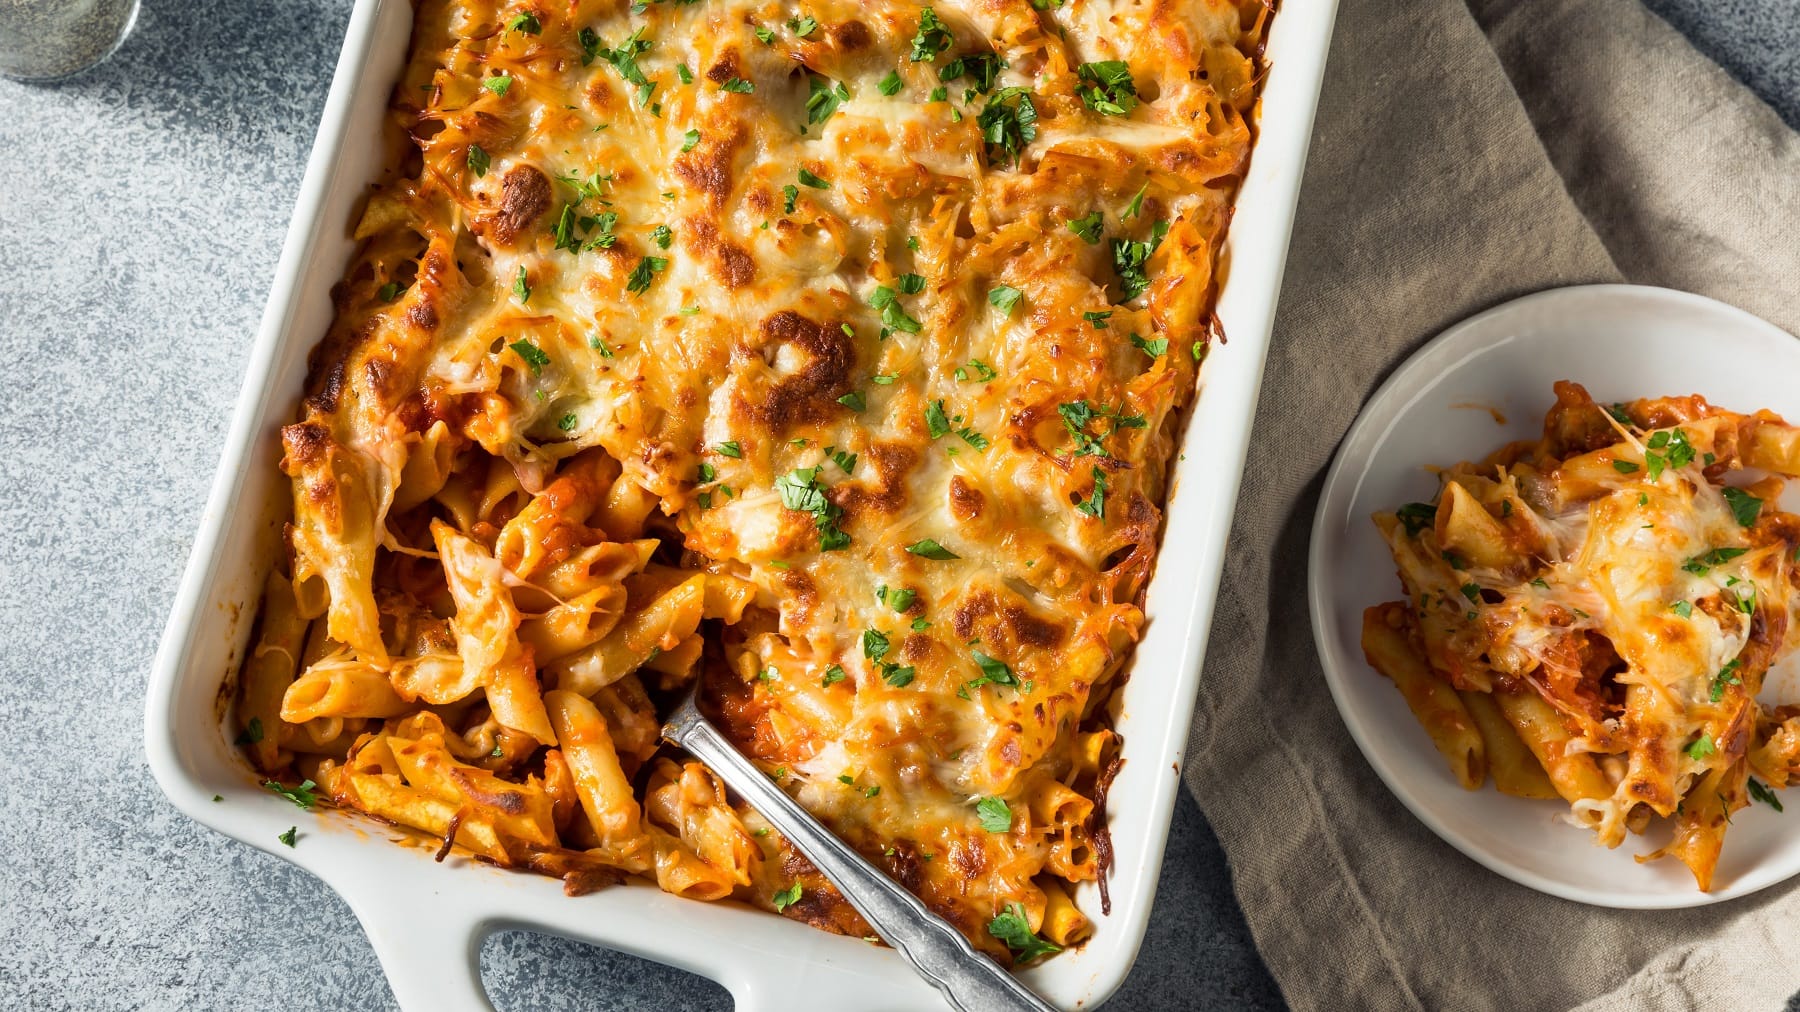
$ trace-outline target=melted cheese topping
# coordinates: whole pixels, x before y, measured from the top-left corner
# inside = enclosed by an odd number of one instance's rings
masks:
[[[1027,0],[940,4],[675,0],[644,5],[423,3],[392,116],[401,158],[370,200],[337,323],[315,362],[306,440],[290,439],[290,461],[314,457],[323,441],[374,491],[368,538],[405,544],[380,524],[419,433],[442,420],[463,455],[478,450],[510,462],[529,492],[546,485],[558,460],[600,446],[669,516],[691,565],[753,582],[757,596],[745,621],[721,633],[727,669],[715,708],[728,733],[836,830],[872,854],[912,853],[910,883],[972,930],[1012,899],[1029,899],[1054,839],[983,832],[973,801],[999,796],[1021,814],[1062,783],[1093,791],[1076,753],[1144,619],[1137,605],[1154,556],[1177,422],[1209,339],[1215,262],[1248,153],[1262,3],[1074,0],[1039,9]],[[329,573],[336,637],[339,601],[366,591],[372,546],[296,537],[300,574]],[[1103,89],[1088,65],[1124,60],[1129,89]],[[1088,825],[1061,827],[1088,872]]]

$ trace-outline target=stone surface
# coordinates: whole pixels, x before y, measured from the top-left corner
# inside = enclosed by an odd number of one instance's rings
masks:
[[[41,1009],[392,1008],[376,960],[345,905],[306,874],[193,825],[165,802],[144,765],[141,732],[145,675],[195,529],[282,240],[350,5],[347,0],[298,0],[253,4],[147,0],[137,31],[110,63],[61,86],[0,85],[0,359],[0,603],[0,727],[7,730],[0,782],[0,994]],[[1226,864],[1201,814],[1184,795],[1178,807],[1152,926],[1141,958],[1115,1009],[1280,1008],[1279,995],[1255,953],[1231,892]],[[729,1009],[725,991],[695,976],[577,943],[518,932],[497,936],[482,950],[486,981],[500,1009]],[[1777,105],[1792,122],[1800,121],[1800,34],[1794,0],[1651,0],[1651,4]]]

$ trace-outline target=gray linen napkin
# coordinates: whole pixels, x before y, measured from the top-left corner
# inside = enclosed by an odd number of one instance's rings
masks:
[[[1632,0],[1343,0],[1186,763],[1185,778],[1228,853],[1239,899],[1265,961],[1294,1009],[1777,1009],[1800,985],[1800,888],[1791,882],[1734,902],[1687,911],[1622,913],[1538,895],[1484,870],[1439,840],[1390,795],[1355,749],[1329,697],[1316,659],[1305,603],[1305,553],[1322,475],[1342,435],[1374,387],[1419,343],[1461,318],[1525,292],[1561,285],[1622,280],[1666,285],[1712,295],[1800,332],[1800,142],[1769,109]]]

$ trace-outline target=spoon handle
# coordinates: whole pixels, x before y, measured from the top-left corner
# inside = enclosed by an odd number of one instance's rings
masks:
[[[929,910],[916,896],[892,880],[822,825],[743,756],[690,703],[682,707],[663,730],[664,737],[685,748],[725,781],[825,875],[886,941],[958,1009],[967,1012],[998,1010],[1057,1011],[996,963],[976,951],[961,932]]]

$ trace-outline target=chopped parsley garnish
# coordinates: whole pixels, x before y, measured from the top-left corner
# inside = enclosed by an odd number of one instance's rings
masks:
[[[1424,528],[1434,525],[1437,507],[1428,503],[1414,502],[1403,505],[1396,510],[1396,517],[1400,520],[1409,536],[1417,536]]]
[[[1075,506],[1079,512],[1098,519],[1104,519],[1105,495],[1108,487],[1105,472],[1097,465],[1090,470],[1094,483],[1093,490],[1088,498]]]
[[[1167,229],[1166,223],[1159,223],[1153,228],[1151,239],[1146,242],[1115,238],[1111,240],[1112,259],[1125,302],[1135,298],[1148,288],[1150,283],[1145,268],[1150,257],[1158,247]]]
[[[891,646],[887,636],[878,630],[871,629],[863,632],[861,640],[864,657],[875,663],[880,663]]]
[[[550,356],[534,343],[526,339],[521,339],[510,343],[508,347],[527,363],[533,375],[539,375],[543,367],[551,362]]]
[[[842,550],[850,544],[850,537],[837,525],[843,514],[842,509],[827,499],[817,479],[819,467],[799,469],[777,478],[775,485],[786,508],[812,514],[819,535],[821,551]]]
[[[979,360],[971,359],[966,367],[958,367],[953,371],[954,378],[960,382],[970,380],[970,372],[973,371],[975,380],[981,382],[990,382],[996,378],[998,374],[991,366]]]
[[[302,809],[311,809],[316,802],[317,796],[313,790],[317,785],[310,779],[306,779],[296,787],[290,788],[274,780],[263,781],[263,787],[283,797]]]
[[[692,84],[694,80],[694,76],[692,72],[685,63],[679,63],[676,68],[677,76],[681,84]]]
[[[793,183],[782,186],[783,200],[783,212],[790,214],[795,211],[799,190]]]
[[[1141,214],[1142,204],[1149,186],[1146,182],[1132,198],[1122,216],[1122,220],[1130,219]]]
[[[788,28],[798,37],[803,38],[808,37],[818,28],[818,22],[812,16],[808,15],[790,19],[787,23]]]
[[[509,75],[498,75],[485,78],[482,82],[483,87],[498,96],[505,96],[513,83],[513,78]]]
[[[589,346],[600,353],[601,357],[606,358],[611,358],[615,355],[614,351],[603,338],[598,335],[591,335],[589,339]]]
[[[926,538],[905,547],[908,553],[936,561],[948,561],[962,558],[943,546],[934,539]]]
[[[1727,486],[1720,490],[1732,510],[1734,517],[1741,526],[1748,527],[1754,523],[1763,505],[1763,500],[1754,496],[1742,489],[1735,487]]]
[[[742,455],[740,444],[736,441],[729,441],[716,444],[715,449],[717,452],[724,456],[736,459],[741,459]]]
[[[926,280],[922,275],[907,273],[899,276],[896,282],[901,294],[917,294],[923,291],[926,286]]]
[[[1133,346],[1139,349],[1152,358],[1160,357],[1166,353],[1168,348],[1168,338],[1146,339],[1133,332],[1129,336]]]
[[[978,116],[977,123],[990,150],[990,158],[1003,162],[1009,160],[1015,165],[1020,162],[1024,148],[1037,137],[1037,112],[1030,96],[1030,90],[1022,87],[1007,87],[995,92]]]
[[[943,401],[939,399],[930,403],[925,410],[924,415],[927,425],[930,438],[935,440],[949,433],[951,429],[950,424],[945,412]]]
[[[518,269],[512,288],[512,294],[518,299],[521,304],[528,304],[533,290],[529,283],[526,268],[521,265]]]
[[[817,189],[830,189],[832,183],[802,167],[798,170],[797,177],[800,184]]]
[[[1746,553],[1748,548],[1716,548],[1686,561],[1681,568],[1685,571],[1698,575],[1704,575],[1712,568],[1721,565]]]
[[[912,46],[910,56],[911,62],[928,62],[933,60],[942,52],[950,47],[953,41],[952,35],[945,24],[938,17],[933,8],[928,6],[922,9],[918,29],[911,41]]]
[[[1692,604],[1684,600],[1675,602],[1670,606],[1670,610],[1680,617],[1685,619],[1691,617],[1692,613]]]
[[[1658,480],[1665,468],[1680,468],[1692,462],[1697,453],[1682,429],[1676,428],[1672,430],[1663,430],[1653,433],[1646,443],[1647,450],[1645,457],[1648,471],[1647,476],[1653,482]]]
[[[260,743],[264,738],[264,730],[260,717],[251,717],[242,731],[234,740],[234,744],[241,746]]]
[[[296,847],[297,835],[297,826],[291,826],[288,830],[278,835],[278,840],[282,843],[291,848]]]
[[[994,684],[1018,687],[1020,683],[1008,665],[978,650],[971,650],[971,655],[981,672],[980,676],[967,682],[959,689],[958,694],[961,698],[969,699],[969,689],[977,689],[988,684]]]
[[[1065,426],[1076,446],[1073,456],[1094,455],[1106,456],[1101,440],[1121,429],[1146,427],[1147,422],[1143,415],[1124,415],[1121,408],[1111,410],[1095,407],[1085,399],[1059,405],[1058,410]],[[1087,428],[1098,418],[1110,419],[1111,428],[1105,433],[1090,433]]]
[[[890,591],[886,594],[885,603],[895,611],[903,613],[909,608],[916,598],[916,592],[910,589],[903,588]]]
[[[991,833],[1005,833],[1011,830],[1013,819],[1013,813],[1006,801],[997,797],[985,797],[976,803],[976,810],[983,829]]]
[[[1742,684],[1742,679],[1739,673],[1742,663],[1740,659],[1734,658],[1723,667],[1712,679],[1709,696],[1711,702],[1717,703],[1721,700],[1727,686],[1733,684]]]
[[[847,676],[845,671],[840,665],[832,664],[825,672],[821,680],[821,687],[829,686],[844,681]]]
[[[1690,759],[1698,761],[1715,754],[1716,748],[1712,738],[1709,734],[1704,734],[1686,749],[1686,753]]]
[[[772,45],[775,39],[775,33],[773,30],[763,26],[759,26],[753,31],[757,38],[766,45]]]
[[[578,417],[575,413],[571,412],[565,414],[558,420],[557,425],[559,429],[564,432],[572,431],[578,425]]]
[[[991,445],[991,441],[983,434],[969,426],[956,430],[956,435],[976,450],[984,450]]]
[[[990,290],[987,297],[990,304],[1001,311],[1004,316],[1010,316],[1011,312],[1023,298],[1023,291],[1003,284]]]
[[[1061,952],[1061,947],[1041,938],[1032,932],[1021,903],[1013,902],[991,920],[987,927],[989,934],[1009,947],[1019,962],[1028,962],[1040,956]]]
[[[956,57],[944,65],[939,72],[940,80],[947,82],[957,80],[965,76],[971,77],[973,93],[985,94],[993,90],[999,71],[1007,65],[996,53],[968,54]]]
[[[629,276],[627,283],[627,291],[637,294],[641,294],[648,291],[655,275],[665,270],[669,262],[667,258],[651,256],[646,256],[640,260]]]
[[[696,128],[689,128],[684,135],[684,142],[680,150],[684,153],[692,150],[699,142],[701,138],[701,132]]]
[[[583,66],[591,65],[594,59],[605,51],[605,46],[599,35],[590,28],[584,27],[577,32],[577,41],[581,48],[583,53],[581,62]]]
[[[614,67],[615,71],[627,82],[637,86],[637,101],[641,104],[647,101],[655,86],[644,74],[637,64],[637,57],[651,48],[654,42],[641,37],[644,30],[641,26],[618,47],[609,49],[602,44],[596,44],[594,54]]]
[[[1530,585],[1538,588],[1547,590],[1549,589],[1549,585],[1547,581],[1540,577],[1530,581]]]
[[[658,225],[652,231],[652,238],[659,248],[666,250],[670,248],[673,238],[673,231],[666,225]]]
[[[853,473],[857,463],[857,455],[837,448],[828,446],[825,451],[826,455],[842,470],[847,474]]]
[[[1089,311],[1083,313],[1083,319],[1091,324],[1095,330],[1101,330],[1108,329],[1108,321],[1113,314],[1113,311]]]
[[[541,33],[541,24],[535,13],[529,11],[525,11],[514,15],[505,25],[507,31],[519,31],[526,34],[537,35]]]
[[[1459,589],[1463,596],[1468,599],[1471,603],[1479,603],[1481,589],[1478,584],[1471,582],[1462,585]]]
[[[810,92],[806,106],[809,124],[821,124],[828,120],[837,110],[841,103],[850,99],[850,93],[843,83],[832,84],[822,77],[813,74],[810,78]]]
[[[1768,787],[1754,778],[1749,778],[1746,785],[1749,796],[1754,800],[1770,806],[1779,813],[1784,810],[1781,802],[1774,792]]]
[[[1103,115],[1114,116],[1128,115],[1138,104],[1137,92],[1127,62],[1119,60],[1083,63],[1078,70],[1078,78],[1081,83],[1076,89],[1079,96],[1088,107]]]
[[[478,178],[485,177],[491,163],[490,157],[484,149],[476,144],[471,144],[468,149],[466,163],[468,167]]]
[[[754,93],[755,87],[754,83],[735,76],[725,81],[720,87],[723,92],[746,94]]]
[[[798,901],[802,895],[802,883],[796,882],[788,887],[774,894],[772,898],[773,906],[777,912],[781,912]]]
[[[890,97],[898,93],[903,88],[903,81],[896,71],[891,71],[878,82],[877,87],[882,94]]]
[[[920,333],[922,326],[919,321],[907,314],[898,302],[896,292],[885,286],[877,286],[868,299],[868,305],[881,311],[882,322],[887,327],[909,333]]]
[[[915,677],[915,669],[911,666],[900,667],[894,666],[888,666],[883,673],[884,680],[889,686],[897,688],[904,687],[910,683]],[[874,796],[872,793],[867,796]]]
[[[1070,231],[1077,235],[1089,245],[1097,244],[1101,237],[1104,227],[1102,211],[1096,210],[1080,218],[1069,220],[1065,223]]]
[[[1613,468],[1620,473],[1625,474],[1636,473],[1639,469],[1639,465],[1634,462],[1623,460],[1614,460],[1612,463]]]
[[[866,409],[866,400],[860,391],[852,391],[838,398],[837,402],[856,412],[860,412]]]

